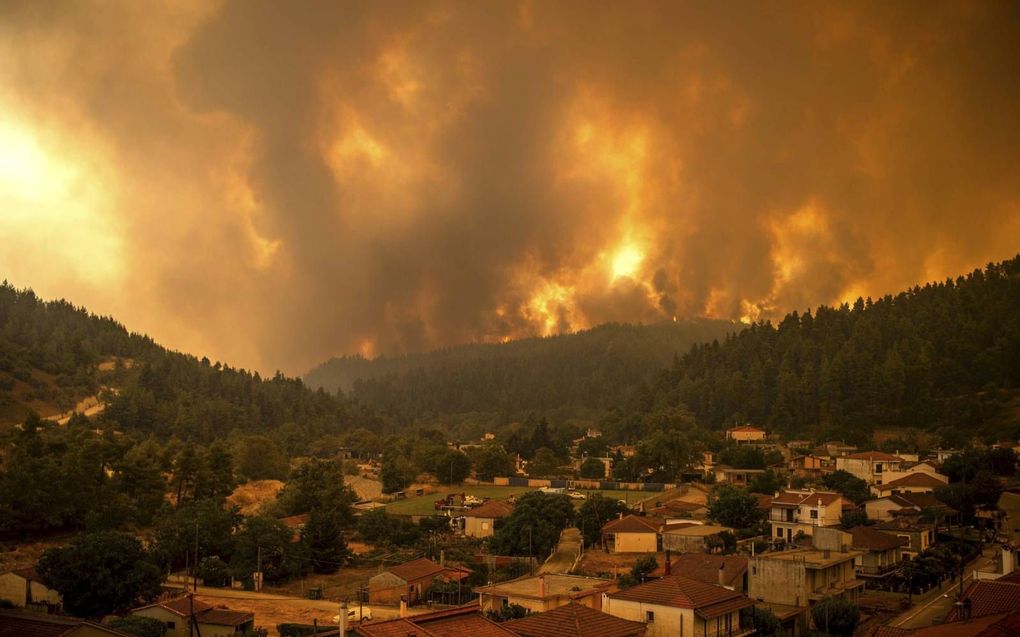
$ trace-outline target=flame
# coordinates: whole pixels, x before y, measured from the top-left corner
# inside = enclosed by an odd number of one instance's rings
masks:
[[[618,250],[612,260],[612,281],[625,277],[631,278],[638,273],[639,268],[644,260],[644,253],[636,246],[632,244],[627,244]]]

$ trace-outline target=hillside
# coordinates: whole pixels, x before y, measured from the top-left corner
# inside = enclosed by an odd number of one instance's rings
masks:
[[[378,420],[369,412],[325,392],[310,390],[299,380],[281,375],[265,380],[255,373],[168,350],[144,336],[132,333],[111,318],[96,316],[65,301],[42,301],[30,290],[17,290],[6,282],[0,285],[0,428],[22,422],[31,411],[54,419],[77,406],[88,409],[99,422],[119,430],[166,439],[173,436],[186,440],[209,441],[234,433],[262,433],[287,425],[295,441],[308,441],[357,426],[378,426]]]
[[[723,338],[738,328],[732,322],[706,319],[645,325],[608,324],[573,334],[521,340],[503,344],[474,344],[422,354],[369,360],[359,357],[334,358],[309,372],[304,378],[309,386],[342,391],[402,420],[411,421],[422,416],[484,412],[516,417],[527,413],[556,411],[562,417],[602,411],[626,401],[637,385],[653,379],[656,370],[668,364],[676,354],[685,352],[694,344]]]
[[[758,323],[719,343],[697,345],[662,374],[636,407],[646,415],[683,405],[692,412],[701,425],[718,428],[737,422],[753,422],[791,436],[814,435],[856,440],[867,438],[878,427],[912,427],[939,433],[942,444],[957,445],[976,435],[991,440],[1020,438],[1016,393],[1020,382],[1020,256],[952,280],[929,284],[875,300],[859,300],[851,306],[820,307],[813,313],[791,313],[777,324]]]

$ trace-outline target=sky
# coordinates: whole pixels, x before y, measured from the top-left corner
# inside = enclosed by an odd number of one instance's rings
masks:
[[[1020,2],[630,2],[263,1],[181,2],[0,0],[0,278],[115,318],[173,348],[252,369],[298,374],[336,354],[380,355],[573,331],[609,321],[650,322],[704,316],[750,321],[898,290],[960,274],[1016,254],[1020,243]]]

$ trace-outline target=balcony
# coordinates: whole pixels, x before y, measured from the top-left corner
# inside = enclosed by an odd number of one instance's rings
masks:
[[[887,564],[889,565],[871,566],[856,566],[856,573],[861,577],[884,577],[898,570],[900,564]]]

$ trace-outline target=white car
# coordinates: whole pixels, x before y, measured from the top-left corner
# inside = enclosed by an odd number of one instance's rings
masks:
[[[359,622],[372,619],[372,615],[371,608],[367,606],[360,607],[356,606],[348,609],[347,618],[348,625]],[[333,623],[339,625],[340,621],[340,615],[338,614],[333,617]]]
[[[587,496],[583,493],[576,490],[570,490],[567,494],[570,498],[584,500]]]

